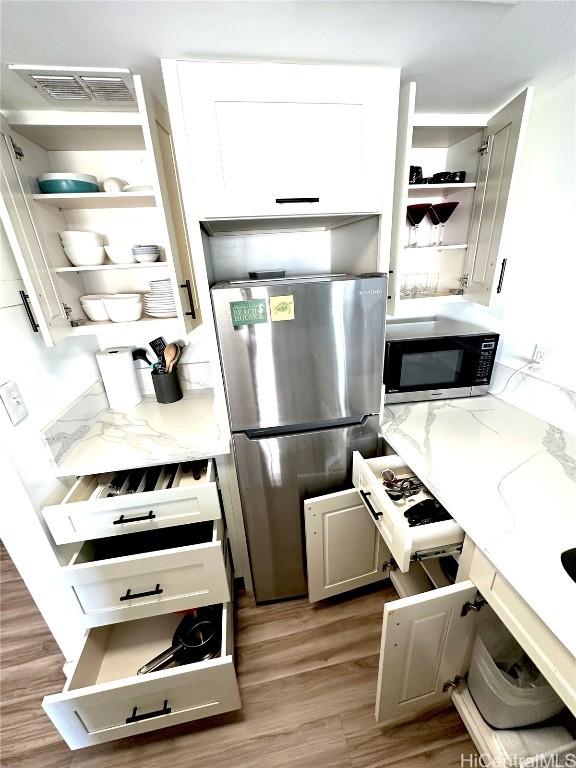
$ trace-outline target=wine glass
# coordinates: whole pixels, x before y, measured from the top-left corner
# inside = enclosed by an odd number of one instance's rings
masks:
[[[421,204],[407,205],[407,217],[410,224],[410,229],[408,247],[417,247],[418,237],[418,226],[430,210],[432,206],[430,203],[425,203]]]
[[[438,246],[442,245],[444,233],[445,225],[459,204],[457,201],[447,202],[430,205],[429,216],[433,223],[439,227],[436,245]]]

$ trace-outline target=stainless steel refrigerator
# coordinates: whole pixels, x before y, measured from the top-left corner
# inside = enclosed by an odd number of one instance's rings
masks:
[[[352,450],[360,450],[364,456],[376,455],[382,378],[387,277],[380,274],[356,277],[346,275],[221,283],[212,288],[212,299],[224,377],[256,602],[263,602],[306,595],[307,587],[304,548],[303,499],[350,487]]]

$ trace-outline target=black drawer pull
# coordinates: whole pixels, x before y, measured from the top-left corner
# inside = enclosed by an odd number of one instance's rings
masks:
[[[186,289],[188,296],[190,308],[190,311],[185,312],[184,314],[193,318],[191,319],[196,319],[196,315],[192,293],[192,290],[190,280],[186,279],[184,283],[179,286]]]
[[[293,203],[291,204],[300,203],[318,203],[320,199],[319,197],[289,197],[287,198],[276,198],[275,202],[278,204],[286,204]]]
[[[378,518],[382,516],[382,512],[377,512],[372,505],[368,497],[371,495],[370,492],[365,492],[361,489],[359,492],[365,504],[376,522]]]
[[[131,593],[131,589],[127,590],[126,594],[120,597],[120,601],[125,601],[149,596],[162,594],[163,590],[158,583],[154,590],[138,593]]]
[[[156,518],[155,514],[151,509],[147,515],[146,515],[129,518],[125,517],[123,513],[118,519],[113,521],[113,525],[118,525],[126,523],[136,522],[141,521],[150,521]]]
[[[170,714],[172,710],[168,705],[168,700],[164,700],[163,708],[159,710],[147,713],[137,714],[137,706],[133,707],[132,715],[126,718],[126,724],[133,723],[161,716]]]
[[[507,260],[505,257],[502,261],[501,266],[501,270],[497,287],[497,294],[501,293],[503,285],[505,272],[506,268]]]

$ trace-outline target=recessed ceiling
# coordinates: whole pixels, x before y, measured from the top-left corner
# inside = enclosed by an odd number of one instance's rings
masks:
[[[491,112],[530,82],[545,87],[573,73],[576,68],[576,3],[571,1],[477,2],[473,0],[388,2],[313,2],[203,2],[140,0],[23,0],[2,3],[2,63],[80,66],[125,67],[143,75],[156,93],[163,94],[159,57],[286,60],[295,61],[379,64],[403,67],[403,77],[418,81],[417,110],[428,112]],[[3,106],[7,108],[43,108],[46,102],[2,66]]]

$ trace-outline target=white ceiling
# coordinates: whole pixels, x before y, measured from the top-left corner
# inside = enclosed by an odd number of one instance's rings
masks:
[[[330,0],[290,2],[194,2],[186,0],[26,0],[2,1],[1,62],[50,65],[128,67],[144,76],[151,87],[162,94],[159,57],[291,60],[295,61],[361,63],[402,66],[404,77],[418,81],[417,111],[490,112],[527,84],[550,85],[576,71],[576,2],[522,0],[518,2],[478,2],[473,0],[369,2],[334,2]],[[44,101],[3,66],[2,71],[3,107],[44,106]],[[30,101],[23,106],[24,93]]]

